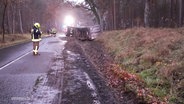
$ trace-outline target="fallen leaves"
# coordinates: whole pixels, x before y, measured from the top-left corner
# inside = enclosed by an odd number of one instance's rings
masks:
[[[109,81],[109,86],[114,87],[112,88],[117,88],[119,92],[120,91],[122,93],[126,92],[126,90],[130,90],[136,93],[137,94],[137,98],[142,99],[142,100],[147,102],[149,104],[167,104],[168,102],[167,98],[166,100],[165,98],[164,101],[162,101],[158,98],[152,94],[150,90],[144,86],[144,82],[138,75],[130,73],[122,69],[121,68],[120,66],[115,64],[111,64],[110,67],[108,67],[106,75],[108,77]],[[109,73],[108,71],[109,69]]]

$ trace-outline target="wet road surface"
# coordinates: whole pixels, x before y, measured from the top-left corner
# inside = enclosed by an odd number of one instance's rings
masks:
[[[50,37],[42,40],[40,44],[40,50],[39,48],[40,55],[36,56],[32,56],[32,43],[28,43],[20,45],[17,45],[9,48],[1,49],[0,52],[0,100],[0,104],[20,104],[20,102],[24,102],[25,100],[29,100],[28,98],[32,92],[38,77],[46,75],[48,73],[50,65],[51,65],[53,57],[55,56],[55,54],[63,50],[65,43],[67,42],[58,38]]]
[[[58,34],[57,37],[51,37],[43,39],[41,43],[40,50],[39,48],[40,55],[36,56],[32,56],[32,43],[27,43],[23,45],[19,45],[9,48],[1,49],[0,52],[0,69],[0,104],[116,104],[116,102],[113,97],[113,96],[104,82],[97,74],[94,68],[81,52],[79,47],[74,44],[68,44],[72,42],[63,35]]]

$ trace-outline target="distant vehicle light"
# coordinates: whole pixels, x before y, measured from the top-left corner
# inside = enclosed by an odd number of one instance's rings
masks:
[[[75,20],[72,16],[68,15],[69,16],[66,16],[64,20],[64,24],[67,26],[74,26]]]

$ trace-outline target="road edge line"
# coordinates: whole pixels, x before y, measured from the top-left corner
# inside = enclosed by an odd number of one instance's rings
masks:
[[[22,55],[22,56],[19,57],[14,60],[13,60],[6,64],[1,67],[0,66],[0,70],[1,70],[7,67],[17,61],[24,57],[32,52],[33,51],[31,51],[27,53]]]

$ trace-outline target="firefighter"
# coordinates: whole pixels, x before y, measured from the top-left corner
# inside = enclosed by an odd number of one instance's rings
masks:
[[[35,23],[31,31],[31,36],[33,44],[33,55],[38,55],[39,43],[41,40],[41,36],[42,32],[40,30],[40,24],[39,23]]]

